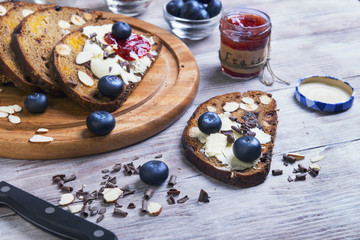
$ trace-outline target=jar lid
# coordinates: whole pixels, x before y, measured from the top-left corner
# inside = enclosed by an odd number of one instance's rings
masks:
[[[355,92],[354,88],[350,86],[350,84],[342,80],[333,77],[327,76],[311,76],[300,79],[295,89],[295,96],[298,101],[305,106],[312,109],[325,112],[339,112],[344,111],[348,109],[352,106],[354,100]]]

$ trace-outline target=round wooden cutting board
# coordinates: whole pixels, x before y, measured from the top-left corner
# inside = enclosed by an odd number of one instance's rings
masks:
[[[161,38],[163,46],[158,59],[139,85],[125,103],[113,115],[116,120],[116,127],[108,136],[97,136],[88,131],[86,124],[86,118],[90,112],[77,105],[66,98],[49,98],[49,106],[46,112],[42,114],[32,114],[24,109],[19,113],[13,114],[21,118],[21,123],[17,124],[10,123],[7,118],[0,118],[0,157],[22,159],[54,159],[84,156],[122,148],[146,139],[163,130],[180,117],[193,100],[196,94],[199,83],[199,71],[195,60],[191,52],[183,42],[170,33],[158,27],[135,18],[104,12],[104,16],[129,23],[135,29],[144,32],[149,32]],[[5,106],[17,104],[23,107],[26,94],[12,86],[0,86],[3,90],[0,94],[0,106]],[[29,140],[39,127],[49,129],[45,136],[53,137],[53,143],[30,143]]]

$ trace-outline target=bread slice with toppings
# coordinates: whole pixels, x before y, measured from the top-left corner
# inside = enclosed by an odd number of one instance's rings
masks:
[[[249,91],[242,94],[238,92],[230,93],[214,97],[199,105],[189,120],[184,130],[182,138],[182,142],[186,158],[200,170],[206,174],[222,182],[242,187],[249,187],[257,185],[264,181],[269,173],[277,126],[277,107],[276,102],[271,94],[259,91]],[[260,141],[262,148],[262,152],[259,158],[251,163],[246,163],[236,158],[232,150],[233,140],[244,135],[254,135]],[[221,119],[222,125],[219,133],[215,133],[208,135],[200,131],[198,127],[198,120],[201,115],[207,111],[216,112]]]
[[[63,38],[54,48],[54,64],[56,71],[59,84],[68,97],[90,111],[101,110],[112,112],[119,108],[141,81],[146,73],[151,67],[159,55],[162,44],[160,39],[156,36],[137,32],[132,29],[132,34],[129,39],[137,37],[149,43],[147,51],[145,55],[139,57],[132,50],[129,55],[134,58],[126,60],[114,51],[117,47],[105,41],[104,36],[112,31],[113,21],[106,21],[97,25],[84,27],[82,31],[78,31],[70,34]],[[106,75],[115,75],[122,79],[124,83],[124,91],[115,99],[103,96],[99,91],[97,87],[99,79]]]
[[[18,60],[24,68],[25,71],[30,77],[31,82],[45,91],[55,96],[62,95],[62,91],[56,82],[55,82],[50,62],[50,57],[55,44],[61,40],[65,35],[77,30],[90,23],[96,22],[102,15],[94,11],[76,8],[54,6],[36,12],[26,17],[15,31],[13,35],[12,48],[16,55]]]
[[[1,51],[0,56],[0,67],[1,71],[5,74],[7,79],[11,82],[17,87],[27,92],[34,92],[39,91],[39,88],[29,81],[29,76],[25,75],[20,66],[20,64],[17,60],[15,55],[11,48],[11,38],[13,33],[15,29],[21,22],[25,17],[34,12],[50,6],[46,5],[35,4],[24,2],[18,2],[15,7],[9,10],[5,15],[0,18],[0,31],[2,35],[2,41],[0,41],[0,47]]]
[[[5,16],[7,12],[11,9],[16,5],[16,1],[2,1],[4,2],[0,2],[0,24],[4,15]],[[11,82],[10,81],[3,73],[3,71],[1,71],[0,74],[0,84],[5,83]]]

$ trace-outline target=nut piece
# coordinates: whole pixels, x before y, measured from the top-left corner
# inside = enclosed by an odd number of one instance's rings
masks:
[[[162,211],[162,207],[159,203],[151,202],[149,203],[148,204],[147,209],[148,213],[154,216],[158,216],[161,212]]]
[[[78,71],[78,76],[80,81],[86,86],[90,87],[94,85],[94,80],[88,75],[84,72],[82,71]]]
[[[14,104],[16,105],[10,105],[8,106],[14,110],[14,112],[16,112],[17,113],[22,111],[22,107],[18,106],[20,105]]]
[[[63,29],[69,29],[71,26],[69,22],[63,20],[59,20],[58,22],[58,26]]]
[[[9,122],[13,123],[14,124],[18,124],[22,121],[21,120],[18,116],[10,115],[8,117]]]
[[[271,126],[269,123],[264,120],[262,122],[263,127],[267,127]]]
[[[262,95],[260,98],[261,103],[266,105],[270,104],[270,103],[272,99],[266,95]]]
[[[71,18],[71,22],[75,25],[80,26],[86,23],[86,21],[84,19],[77,15],[72,15]]]
[[[0,7],[0,16],[4,16],[5,15],[7,11],[5,7],[1,6]]]
[[[295,158],[297,160],[302,160],[306,157],[305,156],[297,153],[288,153],[287,156],[291,156]]]
[[[0,118],[4,118],[8,117],[9,114],[5,112],[1,112],[0,110]]]
[[[309,168],[315,171],[320,171],[321,167],[316,163],[314,163],[310,165]]]
[[[39,128],[34,132],[38,134],[47,133],[49,130],[45,128]]]
[[[9,114],[14,114],[15,113],[14,109],[10,107],[3,106],[1,107],[0,108],[0,112],[8,113]]]
[[[105,188],[102,193],[103,193],[104,200],[108,203],[112,203],[114,202],[122,195],[123,191],[117,187],[115,188]]]
[[[217,111],[215,107],[211,106],[207,106],[207,110],[210,112],[216,112]]]
[[[53,138],[51,137],[49,137],[41,135],[35,135],[29,139],[29,142],[34,143],[49,143],[53,141]]]
[[[319,155],[317,156],[315,156],[310,159],[310,161],[314,163],[319,161],[325,158],[327,156]]]
[[[254,104],[255,103],[254,99],[253,99],[249,97],[244,97],[240,100],[242,100],[242,102],[249,104]]]
[[[63,35],[64,36],[72,32],[66,29],[61,29],[61,32]]]
[[[84,15],[83,15],[86,21],[89,21],[93,19],[93,16],[89,13],[84,13]]]
[[[84,51],[86,52],[81,52],[77,55],[76,60],[76,64],[80,64],[79,65],[84,63],[90,61],[93,55],[92,52],[88,51]]]
[[[224,111],[228,112],[232,112],[236,111],[239,107],[239,103],[235,102],[226,102],[224,106],[223,107]]]
[[[69,193],[66,193],[62,195],[59,202],[59,205],[64,206],[71,204],[75,199],[75,196],[73,194]]]
[[[241,103],[240,104],[240,108],[246,111],[254,111],[259,107],[255,104],[251,104],[245,103],[247,104]]]
[[[55,50],[59,55],[65,56],[70,55],[71,51],[71,49],[69,45],[63,44],[58,44],[60,45],[56,45]]]
[[[80,204],[72,205],[68,206],[68,210],[69,209],[71,213],[76,214],[74,213],[79,213],[82,209],[84,205],[81,203]]]
[[[22,15],[24,18],[33,13],[34,13],[34,11],[27,9],[23,9],[22,11]]]

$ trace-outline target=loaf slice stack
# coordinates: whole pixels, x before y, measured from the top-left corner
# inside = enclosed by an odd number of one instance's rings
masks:
[[[259,91],[249,91],[242,94],[238,92],[230,93],[214,97],[199,105],[188,122],[183,132],[182,141],[185,157],[200,170],[206,174],[220,181],[241,187],[249,187],[254,186],[263,182],[269,173],[277,126],[277,110],[276,103],[271,94]],[[259,159],[248,165],[244,164],[239,160],[230,152],[225,150],[232,149],[232,145],[231,141],[217,144],[226,144],[226,149],[211,149],[209,142],[209,135],[201,132],[198,127],[198,120],[201,115],[209,111],[215,112],[222,118],[222,128],[218,134],[222,134],[231,135],[236,138],[241,136],[240,131],[244,135],[246,131],[255,133],[262,146],[262,153]],[[234,128],[240,130],[235,132]],[[218,139],[225,139],[223,137]]]
[[[91,10],[80,9],[76,8],[64,7],[55,6],[40,10],[26,17],[15,31],[13,35],[12,44],[12,48],[16,55],[18,61],[23,67],[25,73],[29,75],[31,83],[41,88],[46,92],[58,97],[63,94],[60,88],[56,82],[52,71],[52,67],[50,63],[50,58],[55,44],[61,40],[66,35],[83,27],[83,26],[97,22],[101,15]]]
[[[11,41],[12,35],[15,29],[21,22],[25,17],[34,12],[50,6],[44,5],[35,4],[24,2],[18,2],[15,7],[9,10],[6,15],[0,18],[0,31],[2,35],[2,41],[0,41],[0,47],[1,51],[0,58],[0,68],[2,72],[6,75],[7,79],[11,82],[17,87],[27,92],[33,92],[40,91],[38,87],[29,81],[29,76],[26,76],[22,70],[18,62],[14,53],[11,48]]]
[[[132,36],[140,35],[144,40],[150,42],[150,50],[146,55],[139,58],[127,61],[114,52],[113,48],[104,41],[104,34],[111,32],[113,21],[106,21],[94,26],[84,27],[82,31],[75,32],[68,35],[60,42],[55,46],[53,58],[58,82],[61,87],[68,97],[82,106],[90,110],[102,110],[112,112],[119,108],[132,92],[140,83],[146,73],[151,67],[159,55],[162,45],[159,37],[148,34],[137,33],[133,29]],[[122,79],[125,85],[124,90],[117,98],[113,99],[102,95],[97,88],[99,78],[106,75],[115,75]]]

